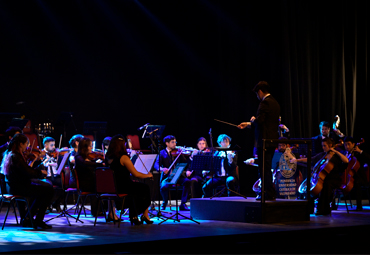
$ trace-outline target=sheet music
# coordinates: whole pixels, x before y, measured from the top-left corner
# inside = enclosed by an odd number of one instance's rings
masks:
[[[134,165],[135,169],[139,172],[145,174],[146,174],[150,171],[153,166],[157,156],[157,154],[138,154],[138,157]],[[144,166],[145,164],[145,168]]]

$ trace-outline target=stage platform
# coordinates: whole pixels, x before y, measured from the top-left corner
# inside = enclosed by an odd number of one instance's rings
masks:
[[[47,231],[36,230],[21,227],[15,224],[14,214],[10,214],[5,227],[0,233],[0,253],[35,254],[112,254],[135,253],[169,254],[202,253],[225,254],[272,253],[368,253],[368,234],[370,230],[370,208],[364,199],[364,211],[356,212],[353,207],[348,215],[342,203],[338,210],[333,212],[331,216],[311,216],[309,221],[269,224],[258,224],[228,221],[204,220],[198,220],[200,224],[180,219],[180,223],[169,220],[160,225],[162,221],[155,217],[152,225],[131,226],[126,215],[119,229],[112,223],[105,223],[103,217],[99,218],[97,226],[93,226],[94,221],[93,217],[82,217],[84,224],[72,222],[72,226],[68,226],[64,218],[51,221],[53,228]],[[0,213],[0,221],[3,222],[6,210],[4,208]],[[168,216],[175,212],[168,209],[162,213]],[[46,214],[46,219],[53,217],[56,213]],[[235,213],[235,209],[229,208],[230,215]],[[180,212],[185,216],[190,216],[190,212]]]
[[[257,223],[270,223],[291,222],[308,221],[310,220],[310,216],[308,212],[308,202],[303,200],[285,199],[276,199],[276,201],[267,201],[263,204],[254,198],[250,197],[246,198],[242,197],[216,197],[212,198],[199,198],[191,199],[191,215],[194,219],[207,220],[230,221],[236,222]]]

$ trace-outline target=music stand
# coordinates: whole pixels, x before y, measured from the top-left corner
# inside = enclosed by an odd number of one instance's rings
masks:
[[[184,170],[186,169],[187,163],[178,163],[172,171],[171,173],[165,180],[166,183],[171,185],[175,185],[176,189],[176,199],[175,197],[176,205],[176,213],[158,224],[159,225],[166,221],[175,217],[174,221],[180,222],[179,218],[178,217],[179,215],[196,223],[201,224],[191,218],[187,217],[183,215],[178,212],[178,202],[177,195],[178,191],[177,184],[179,178]]]
[[[247,198],[247,197],[235,191],[230,189],[225,185],[225,187],[220,191],[215,194],[211,197],[209,198],[212,199],[214,197],[218,196],[219,194],[221,195],[227,190],[234,193],[239,196],[244,197],[246,200]],[[232,149],[228,148],[216,147],[215,148],[211,148],[212,154],[214,155],[213,151],[215,150],[218,151],[229,151]],[[216,164],[219,171],[221,168],[221,162]],[[227,157],[225,157],[224,160],[227,160]],[[213,166],[213,172],[215,168]],[[212,156],[210,157],[214,157],[216,156]],[[212,177],[213,179],[213,174]],[[211,169],[210,171],[212,171]]]
[[[67,221],[70,227],[71,225],[71,224],[68,218],[69,217],[76,219],[77,222],[77,218],[71,215],[67,212],[70,209],[66,210],[67,209],[65,205],[66,205],[66,202],[64,198],[64,200],[65,203],[62,210],[58,215],[47,220],[44,222],[47,222],[60,217],[66,217]],[[66,163],[69,158],[70,153],[65,153],[67,154],[64,154],[63,158],[58,168],[57,173],[59,176],[64,169]],[[64,184],[62,179],[62,188],[64,191]],[[79,222],[83,223],[84,222],[78,219]],[[64,194],[65,196],[65,191]]]
[[[18,127],[22,130],[24,129],[29,120],[28,119],[16,118],[12,118],[11,123],[10,121],[9,127],[12,126]]]

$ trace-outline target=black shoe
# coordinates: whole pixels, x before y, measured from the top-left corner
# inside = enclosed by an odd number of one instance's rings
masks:
[[[144,222],[147,224],[153,224],[153,221],[152,221],[143,215],[141,216],[141,220],[142,224]]]
[[[111,221],[116,222],[117,222],[121,221],[122,223],[123,219],[114,219],[109,216],[108,217],[106,221],[109,222],[113,222]]]
[[[363,209],[362,204],[361,206],[357,206],[356,209],[356,211],[363,211]]]
[[[56,205],[55,207],[53,206],[56,210],[57,214],[58,213],[62,212],[62,210],[60,206],[61,205]]]
[[[166,210],[167,204],[162,204],[161,206],[161,210]]]
[[[318,211],[314,214],[317,216],[326,216],[330,215],[330,212],[320,211]]]
[[[266,196],[265,199],[265,201],[276,201],[276,197],[274,197]],[[262,198],[259,194],[256,198],[256,201],[261,201],[262,199]]]
[[[190,211],[190,210],[187,206],[186,204],[181,204],[179,208],[180,211]]]
[[[134,218],[130,218],[130,222],[132,226],[133,224],[136,225],[141,225],[142,223],[143,222],[139,221],[137,217],[132,217]]]
[[[42,229],[52,229],[52,226],[47,224],[43,221],[39,221],[41,222],[34,222],[34,229],[37,229],[39,227]]]
[[[23,219],[20,224],[21,224],[22,227],[32,227],[32,224],[30,219],[28,218],[24,219]]]

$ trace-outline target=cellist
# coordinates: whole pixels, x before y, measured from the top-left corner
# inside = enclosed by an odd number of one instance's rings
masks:
[[[353,187],[355,188],[356,194],[356,211],[362,211],[362,194],[360,186],[368,184],[367,183],[367,178],[365,173],[364,164],[365,163],[370,163],[370,154],[362,150],[356,145],[355,140],[351,137],[347,136],[344,140],[344,145],[345,151],[344,153],[350,161],[350,157],[356,157],[360,164],[359,168],[353,177],[354,179]]]
[[[317,215],[329,215],[331,211],[330,204],[332,201],[333,193],[334,189],[339,188],[341,184],[341,176],[347,163],[349,162],[347,157],[340,152],[335,149],[334,146],[335,144],[333,139],[329,138],[324,138],[322,141],[322,146],[323,152],[319,153],[312,157],[311,162],[315,169],[325,168],[324,167],[329,161],[332,163],[333,167],[330,172],[326,176],[323,182],[323,186],[321,191],[318,196],[317,211],[314,213]],[[300,162],[307,162],[307,158],[302,158],[298,159],[293,159],[293,161]]]

